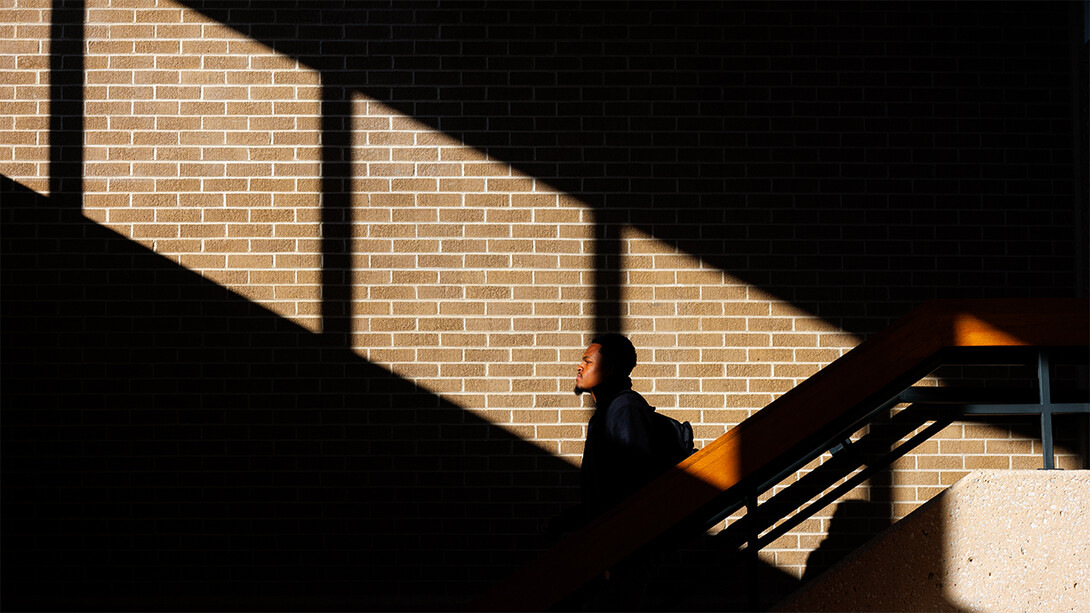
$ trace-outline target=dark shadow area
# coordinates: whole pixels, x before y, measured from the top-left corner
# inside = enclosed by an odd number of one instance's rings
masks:
[[[623,333],[623,320],[626,310],[622,303],[620,294],[624,272],[621,260],[622,240],[619,234],[620,226],[609,223],[605,212],[597,211],[594,228],[594,293],[594,312],[595,330],[596,334]]]
[[[322,80],[367,95],[585,201],[605,225],[629,224],[855,334],[870,334],[927,298],[1067,296],[1075,292],[1076,262],[1086,254],[1073,229],[1080,205],[1073,199],[1072,88],[1086,80],[1072,79],[1070,5],[1061,2],[962,4],[759,2],[637,3],[460,6],[342,2],[279,3],[274,10],[243,0],[208,2],[188,0],[185,4],[322,73]]]
[[[807,582],[820,574],[844,557],[864,544],[874,536],[890,525],[888,504],[863,500],[846,500],[838,503],[832,517],[826,538],[807,557],[806,570],[801,581]]]
[[[322,184],[321,244],[322,262],[321,280],[322,290],[322,334],[346,349],[351,347],[351,302],[352,298],[351,277],[351,195],[350,191],[351,169],[351,102],[342,87],[326,86],[322,88],[321,106]]]
[[[794,591],[800,584],[796,578],[773,565],[736,552],[732,555],[719,551],[710,553],[705,542],[681,548],[669,547],[645,552],[611,575],[609,581],[599,580],[585,587],[577,596],[579,606],[561,606],[550,610],[563,611],[727,611],[748,612],[765,610],[781,597]],[[679,574],[696,566],[698,559],[715,570],[715,575],[699,585]],[[761,587],[757,595],[750,589],[753,584]]]
[[[354,355],[337,336],[314,334],[88,220],[72,200],[39,196],[4,178],[3,205],[3,597],[6,610],[228,610],[449,609],[503,577],[546,544],[536,534],[539,522],[570,500],[577,478],[569,464]]]
[[[83,168],[83,134],[84,38],[83,34],[85,3],[81,0],[68,0],[64,2],[55,2],[51,12],[50,37],[50,106],[49,131],[50,135],[49,188],[51,194],[82,194]],[[82,208],[81,198],[76,196],[66,201],[78,211]]]

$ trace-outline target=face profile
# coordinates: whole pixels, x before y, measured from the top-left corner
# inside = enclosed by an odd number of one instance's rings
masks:
[[[609,373],[601,351],[601,345],[595,343],[590,345],[584,353],[577,369],[574,393],[578,396],[595,388],[605,380]]]

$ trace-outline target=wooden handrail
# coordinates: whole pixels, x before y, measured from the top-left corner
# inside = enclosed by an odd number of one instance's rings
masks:
[[[908,376],[922,377],[940,351],[951,347],[1052,346],[1090,346],[1090,299],[1016,299],[1012,300],[931,301],[920,306],[883,331],[870,338],[575,533],[470,604],[470,610],[544,611],[709,503],[811,437],[865,405],[883,402],[890,386]]]

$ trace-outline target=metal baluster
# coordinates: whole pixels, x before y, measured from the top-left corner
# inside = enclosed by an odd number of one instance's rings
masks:
[[[1041,418],[1043,465],[1043,469],[1048,470],[1055,469],[1055,462],[1053,440],[1052,409],[1049,359],[1045,350],[1038,352],[1038,370],[1041,410]]]
[[[750,519],[750,532],[747,546],[749,583],[750,610],[758,610],[760,601],[759,552],[759,528],[756,521],[758,502],[758,493],[752,489],[746,496],[747,519]]]

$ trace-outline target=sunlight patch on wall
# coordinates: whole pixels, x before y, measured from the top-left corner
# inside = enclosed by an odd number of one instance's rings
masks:
[[[85,144],[84,215],[315,332],[320,326],[320,86],[315,72],[224,25],[171,1],[151,8],[117,8],[102,0],[88,2],[86,29]]]
[[[383,103],[357,93],[353,97],[352,213],[353,295],[352,345],[360,355],[527,439],[539,441],[555,454],[582,437],[581,427],[562,429],[561,411],[582,410],[580,400],[564,390],[578,357],[572,353],[592,330],[593,229],[586,206],[577,199]]]
[[[624,329],[643,356],[633,375],[635,387],[666,414],[697,424],[696,437],[708,443],[855,346],[860,339],[757,287],[751,285],[631,225],[622,232],[621,265],[621,312]]]
[[[579,456],[591,402],[570,393],[573,369],[595,326],[595,214],[584,202],[396,108],[355,91],[351,94],[350,192],[351,348],[360,356],[562,457]],[[166,1],[153,9],[113,7],[103,0],[91,0],[87,13],[85,215],[315,332],[321,332],[322,210],[322,82],[319,73],[191,9]],[[624,229],[620,304],[625,327],[646,357],[634,376],[656,406],[699,425],[698,438],[711,440],[835,358],[859,340],[637,229]]]
[[[0,11],[0,106],[3,110],[0,114],[0,173],[25,187],[44,195],[49,195],[50,47],[51,0],[19,0],[13,4],[9,1]]]

